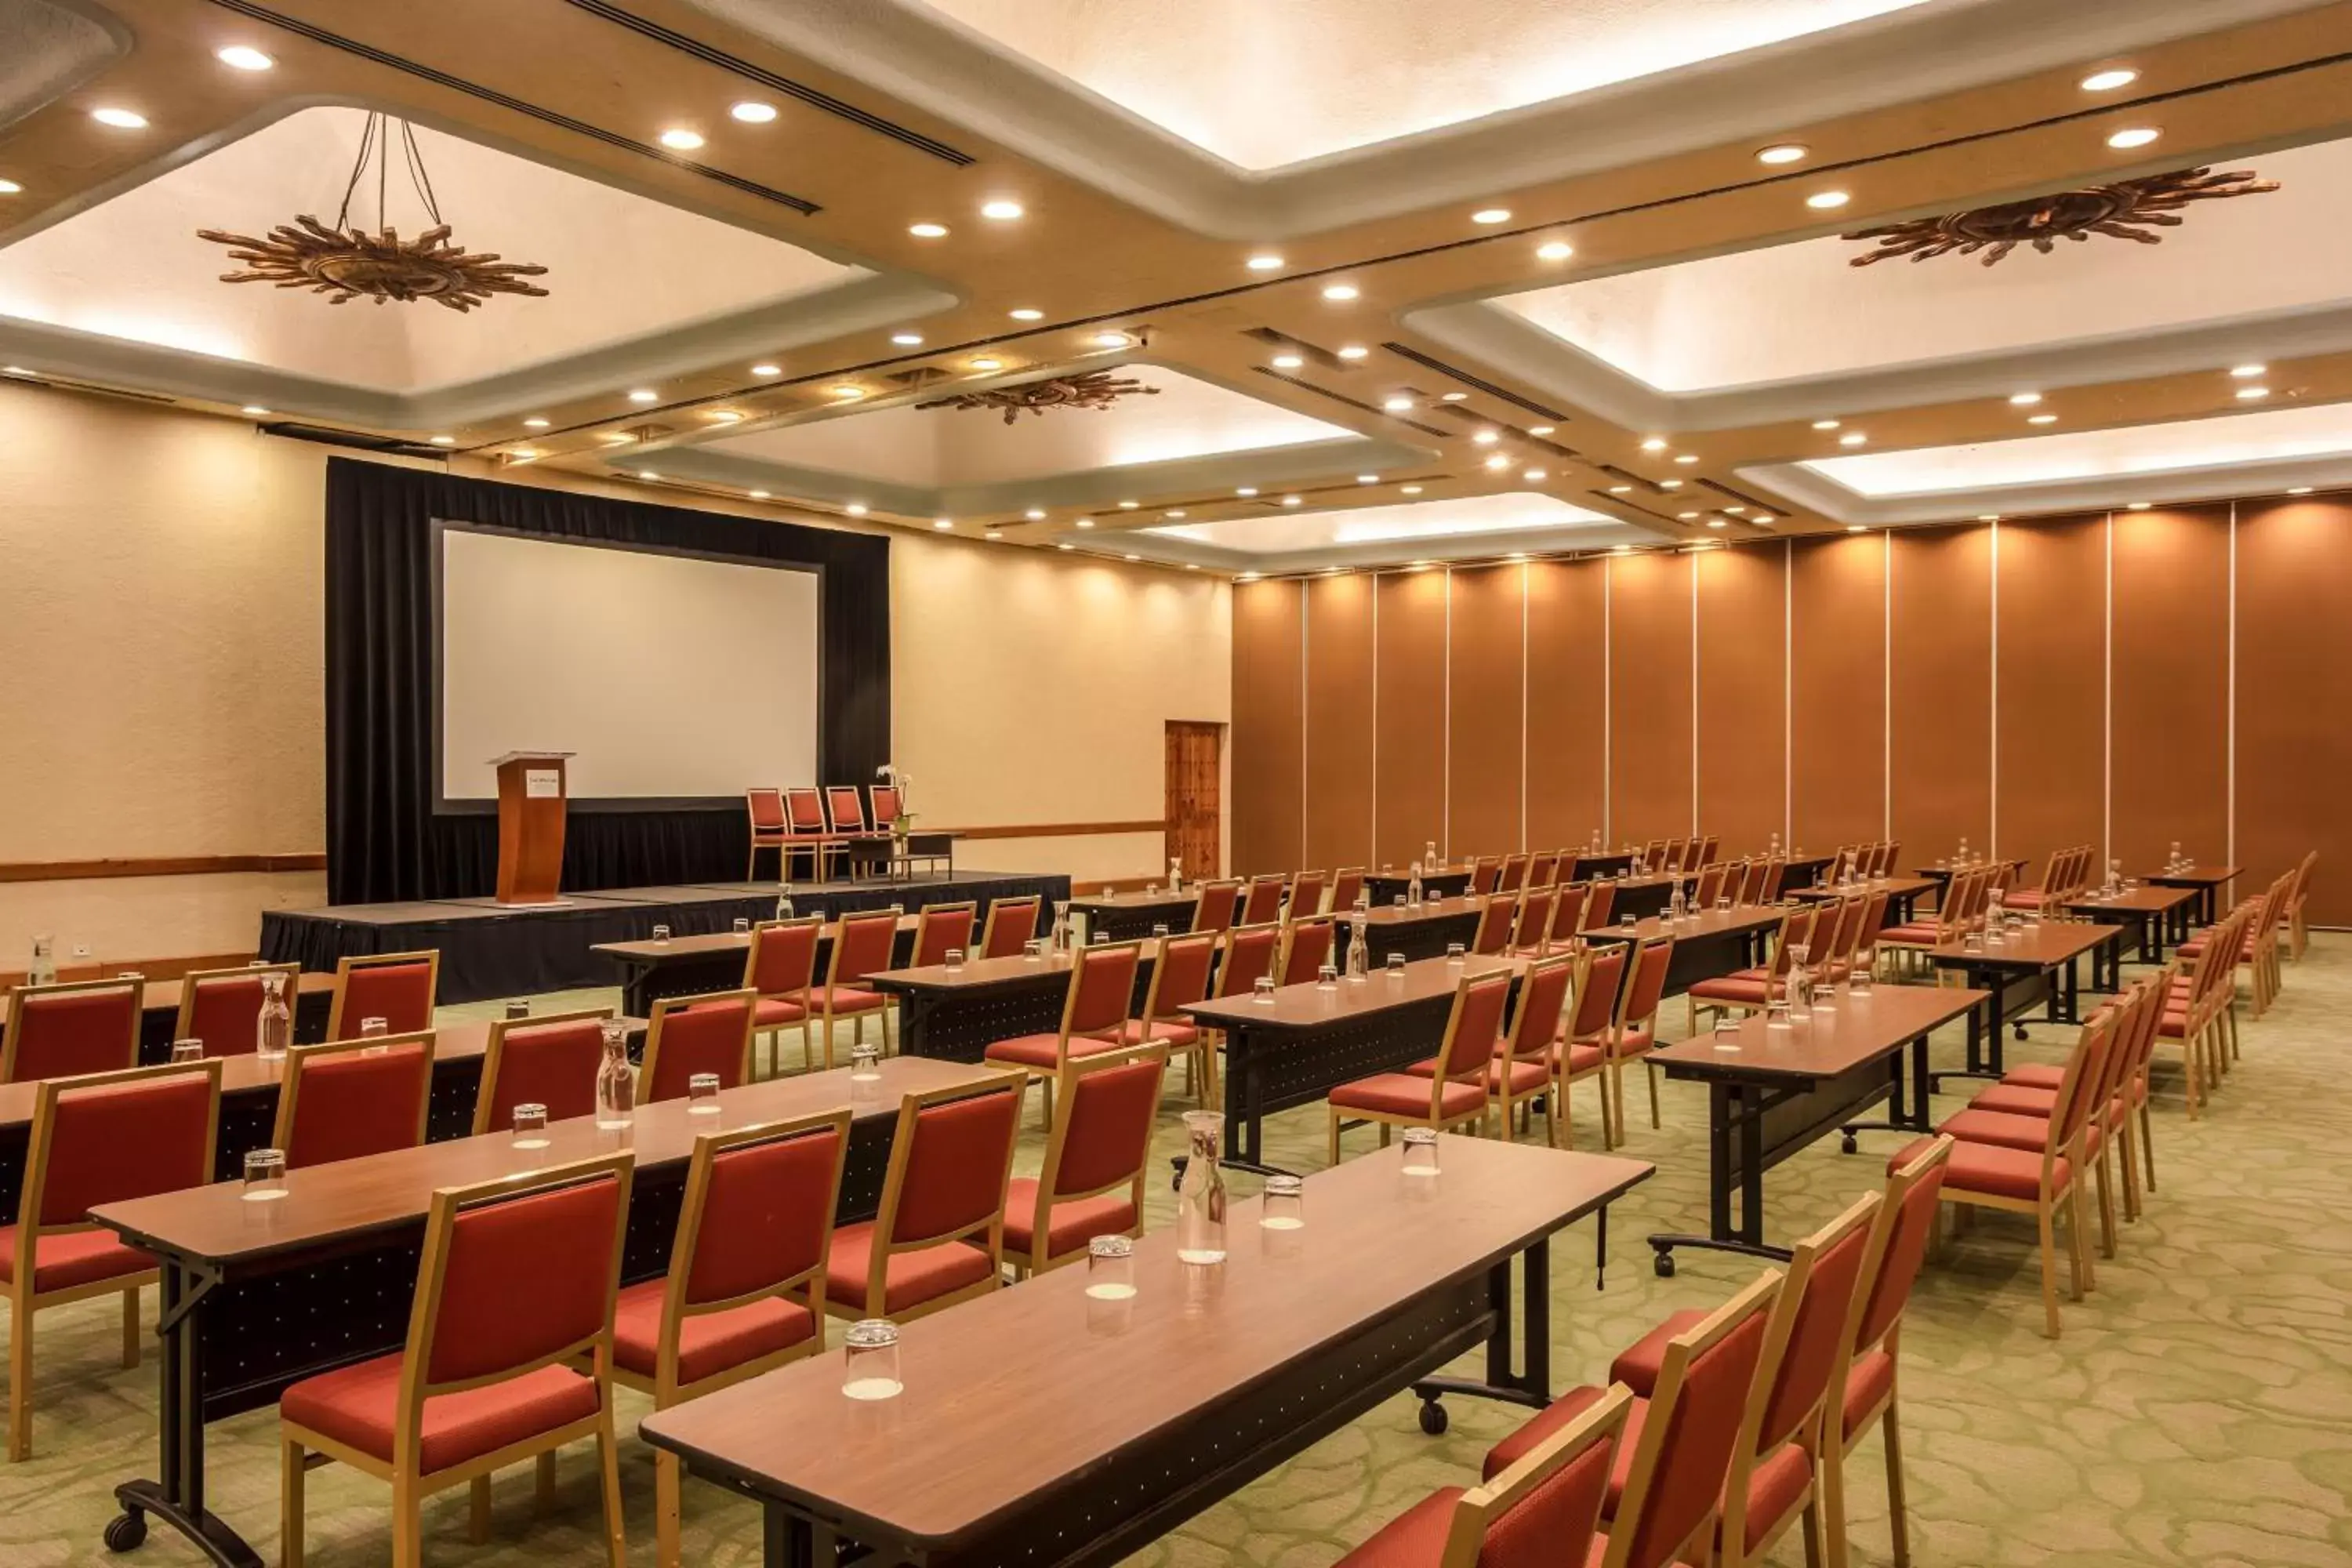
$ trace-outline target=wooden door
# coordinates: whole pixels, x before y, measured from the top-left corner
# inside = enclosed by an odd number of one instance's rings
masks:
[[[1214,878],[1219,874],[1222,823],[1221,787],[1222,723],[1168,721],[1165,729],[1165,857],[1181,862],[1187,880]]]

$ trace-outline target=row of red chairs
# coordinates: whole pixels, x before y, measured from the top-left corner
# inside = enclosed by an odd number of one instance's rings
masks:
[[[1896,1402],[1901,1320],[1933,1230],[1952,1142],[1939,1137],[1903,1162],[1883,1194],[1870,1194],[1795,1247],[1786,1270],[1770,1270],[1713,1312],[1678,1311],[1614,1360],[1608,1387],[1588,1386],[1565,1394],[1488,1452],[1480,1487],[1435,1491],[1341,1560],[1342,1568],[1519,1568],[1555,1564],[1659,1568],[1684,1562],[1742,1568],[1758,1562],[1792,1528],[1802,1527],[1807,1562],[1845,1563],[1847,1460],[1874,1426],[1883,1432],[1897,1565],[1909,1562]]]
[[[905,814],[901,790],[895,784],[876,784],[862,791],[856,785],[772,787],[755,787],[745,791],[751,845],[745,878],[755,878],[760,851],[773,848],[779,855],[779,876],[789,878],[793,855],[805,854],[813,875],[822,878],[831,861],[845,856],[847,840],[890,833]]]

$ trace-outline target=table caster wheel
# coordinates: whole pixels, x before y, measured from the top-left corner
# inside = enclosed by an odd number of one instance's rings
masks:
[[[1444,1434],[1448,1428],[1449,1419],[1445,1407],[1434,1399],[1423,1402],[1419,1414],[1419,1424],[1424,1433],[1433,1436]]]
[[[1671,1252],[1662,1250],[1655,1254],[1654,1259],[1654,1271],[1658,1278],[1666,1279],[1675,1277],[1675,1260]]]
[[[1847,1131],[1842,1135],[1842,1151],[1844,1154],[1853,1155],[1858,1153],[1858,1141],[1854,1132]]]
[[[111,1552],[119,1553],[130,1552],[142,1544],[147,1535],[147,1528],[144,1512],[133,1510],[126,1511],[110,1521],[105,1528],[103,1537],[107,1548]]]

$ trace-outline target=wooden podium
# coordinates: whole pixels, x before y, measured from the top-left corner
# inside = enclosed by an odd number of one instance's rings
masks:
[[[558,902],[567,810],[566,762],[572,752],[516,752],[491,760],[499,781],[499,855],[496,898],[502,904],[527,905]]]

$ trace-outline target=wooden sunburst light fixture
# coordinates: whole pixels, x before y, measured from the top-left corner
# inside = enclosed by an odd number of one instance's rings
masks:
[[[433,226],[405,240],[389,222],[386,205],[390,137],[383,114],[370,112],[335,224],[331,227],[308,213],[260,237],[211,229],[198,231],[200,238],[231,247],[231,259],[247,264],[247,269],[220,275],[224,283],[269,282],[281,289],[310,289],[339,305],[354,299],[406,302],[427,300],[462,313],[498,293],[545,297],[550,290],[524,280],[549,271],[539,264],[503,261],[497,253],[473,253],[448,241],[453,229],[442,217],[411,125],[399,121],[400,143],[411,185]],[[350,221],[353,196],[373,160],[377,169],[377,226],[373,232]]]
[[[2095,233],[2155,246],[2163,237],[2150,229],[2181,226],[2179,210],[2194,203],[2276,192],[2278,182],[2259,180],[2251,171],[2218,173],[2199,167],[1872,228],[1841,236],[1848,241],[1876,241],[1878,248],[1849,259],[1855,268],[1906,255],[1915,262],[1956,252],[1966,256],[1985,250],[1982,266],[1995,265],[2022,244],[2047,255],[2060,238],[2084,243]]]
[[[1004,424],[1013,424],[1023,411],[1040,416],[1053,408],[1089,408],[1105,411],[1121,399],[1131,395],[1156,395],[1161,390],[1131,378],[1116,376],[1107,370],[1070,376],[1054,377],[985,390],[961,393],[917,405],[918,408],[1002,409]]]

